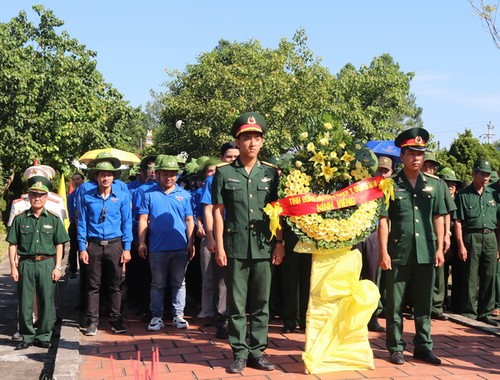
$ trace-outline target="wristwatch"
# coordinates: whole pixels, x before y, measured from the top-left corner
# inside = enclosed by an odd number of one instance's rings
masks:
[[[275,243],[278,244],[279,243],[283,245],[284,248],[285,244],[284,240],[275,240]]]
[[[62,273],[63,269],[62,267],[56,267],[53,269],[56,269]]]

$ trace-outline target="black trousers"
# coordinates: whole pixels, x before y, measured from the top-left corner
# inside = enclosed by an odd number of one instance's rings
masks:
[[[89,257],[89,263],[86,268],[87,280],[87,318],[90,323],[98,323],[99,319],[99,302],[101,285],[104,280],[107,286],[109,308],[110,312],[109,321],[122,321],[121,309],[122,297],[122,291],[121,287],[122,281],[122,265],[120,261],[123,250],[121,242],[105,246],[89,242],[87,250]]]

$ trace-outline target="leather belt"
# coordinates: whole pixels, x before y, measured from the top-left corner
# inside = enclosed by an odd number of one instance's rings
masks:
[[[491,229],[484,228],[484,229],[479,228],[477,229],[470,229],[468,228],[464,230],[466,231],[464,232],[469,233],[479,233],[486,234],[495,233],[495,230]]]
[[[20,255],[19,257],[19,261],[21,261],[28,260],[37,262],[39,261],[43,261],[49,259],[54,258],[54,255]]]
[[[115,238],[107,240],[103,240],[96,238],[89,238],[88,241],[98,245],[105,246],[116,244],[122,241],[122,237],[118,237],[116,238]]]

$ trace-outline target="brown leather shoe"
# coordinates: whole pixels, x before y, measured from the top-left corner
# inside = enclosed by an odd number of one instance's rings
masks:
[[[248,361],[248,367],[266,371],[273,371],[276,367],[268,361],[262,356],[261,356],[257,358],[249,358]]]

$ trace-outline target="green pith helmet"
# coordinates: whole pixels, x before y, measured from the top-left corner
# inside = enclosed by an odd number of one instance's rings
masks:
[[[424,162],[429,161],[433,162],[436,166],[441,166],[441,163],[438,161],[437,161],[435,153],[430,151],[425,151],[424,156]]]
[[[98,172],[101,171],[108,171],[113,173],[114,178],[119,178],[121,175],[121,171],[119,168],[120,166],[116,167],[112,162],[105,160],[107,161],[101,161],[96,163],[95,166],[90,169],[89,168],[88,174],[89,178],[93,179]]]
[[[116,169],[120,168],[121,164],[120,160],[118,158],[114,157],[108,152],[100,152],[93,161],[92,167],[96,166],[99,162],[101,162],[106,161],[111,163],[115,169]]]
[[[156,157],[155,166],[155,171],[164,170],[175,171],[179,172],[180,168],[176,157],[175,156],[167,155],[160,155]]]
[[[231,132],[232,136],[236,138],[242,133],[247,132],[258,132],[264,134],[266,127],[266,123],[264,117],[260,113],[256,112],[247,112],[237,118],[232,127]]]

